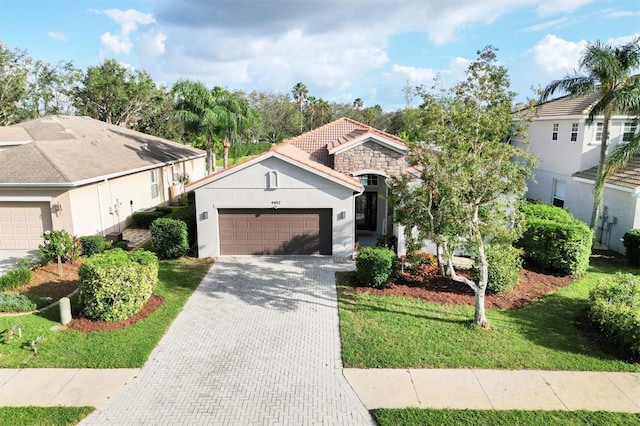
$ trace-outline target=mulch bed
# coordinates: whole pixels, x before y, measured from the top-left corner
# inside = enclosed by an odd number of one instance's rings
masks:
[[[384,289],[375,289],[368,287],[356,287],[358,291],[381,295],[393,295],[417,298],[422,300],[440,303],[475,306],[475,296],[473,290],[465,284],[454,281],[446,277],[437,276],[426,279],[422,282],[410,282],[401,279]],[[573,283],[574,277],[569,275],[556,275],[530,267],[523,269],[519,283],[513,290],[500,294],[493,294],[487,293],[485,297],[485,308],[509,309],[518,308],[524,306],[546,294]],[[463,271],[460,275],[464,275]]]
[[[78,286],[78,269],[83,261],[80,260],[73,264],[64,264],[60,265],[62,270],[60,275],[59,265],[56,263],[37,268],[32,279],[28,284],[16,290],[22,294],[50,298],[52,302],[58,301],[60,298],[68,296],[76,290]],[[140,311],[133,316],[125,320],[113,322],[101,321],[94,321],[82,317],[74,318],[67,326],[71,329],[85,333],[90,332],[116,330],[135,323],[138,321],[147,317],[155,311],[164,302],[164,298],[153,294]]]

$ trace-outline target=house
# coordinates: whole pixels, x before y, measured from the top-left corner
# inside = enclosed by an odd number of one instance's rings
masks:
[[[593,205],[593,192],[597,171],[603,127],[602,117],[597,117],[591,124],[587,123],[588,114],[598,95],[583,96],[565,96],[541,104],[534,115],[529,114],[528,133],[529,144],[528,149],[537,156],[537,164],[534,170],[535,181],[529,183],[527,198],[565,208],[576,218],[589,224]],[[595,238],[597,243],[614,251],[625,252],[621,239],[627,229],[640,228],[640,160],[635,159],[606,182],[603,194],[604,209],[597,223]],[[618,144],[630,140],[638,128],[630,116],[613,116],[609,126],[609,153]]]
[[[73,116],[48,116],[0,128],[0,249],[36,249],[40,243],[43,230],[64,229],[76,236],[112,233],[123,231],[134,212],[169,202],[171,198],[181,192],[185,176],[192,180],[201,179],[205,173],[205,152],[201,150],[89,118]]]
[[[408,148],[400,138],[347,118],[342,118],[275,146],[268,151],[232,167],[215,173],[191,184],[187,189],[195,191],[198,231],[198,252],[200,257],[243,254],[319,254],[340,257],[352,257],[357,240],[367,239],[375,241],[376,236],[391,233],[393,225],[387,199],[387,178],[401,173],[406,167],[405,153]]]

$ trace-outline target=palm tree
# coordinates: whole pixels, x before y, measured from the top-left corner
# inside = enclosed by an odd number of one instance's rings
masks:
[[[295,84],[292,90],[292,94],[295,102],[298,104],[298,108],[302,118],[303,116],[303,107],[307,99],[308,91],[307,87],[301,81]],[[301,120],[301,134],[303,131],[304,120]]]
[[[596,117],[603,116],[603,130],[596,184],[594,188],[594,202],[590,224],[591,229],[595,229],[595,224],[601,208],[603,187],[607,177],[615,171],[612,167],[607,167],[607,154],[609,138],[609,124],[613,115],[618,114],[637,116],[640,112],[640,74],[632,74],[640,65],[640,36],[628,43],[621,46],[614,46],[597,41],[588,44],[582,53],[579,65],[580,74],[568,75],[563,79],[552,81],[545,89],[539,101],[545,102],[557,91],[577,96],[583,96],[596,93],[600,95],[597,102],[591,107],[586,123],[591,124]],[[616,154],[618,168],[629,158],[629,153]],[[631,151],[634,145],[618,146],[622,151]]]
[[[247,116],[247,110],[243,109],[241,103],[228,91],[221,87],[215,87],[210,91],[203,83],[189,80],[180,80],[171,88],[174,99],[174,110],[172,118],[184,124],[185,129],[196,135],[204,137],[207,156],[207,172],[211,173],[213,166],[212,150],[214,139],[223,140],[227,146],[236,140],[239,133],[244,132],[250,124],[251,118]]]

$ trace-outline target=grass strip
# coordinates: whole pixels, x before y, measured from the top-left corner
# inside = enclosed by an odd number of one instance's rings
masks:
[[[58,426],[75,425],[95,410],[93,407],[35,407],[31,406],[29,407],[0,407],[0,426]]]

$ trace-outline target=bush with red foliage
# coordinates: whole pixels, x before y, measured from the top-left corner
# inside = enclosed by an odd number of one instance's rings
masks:
[[[432,254],[424,252],[412,252],[405,256],[401,260],[406,267],[403,277],[406,281],[417,283],[423,283],[428,280],[437,276],[438,276],[439,271],[437,258]]]

